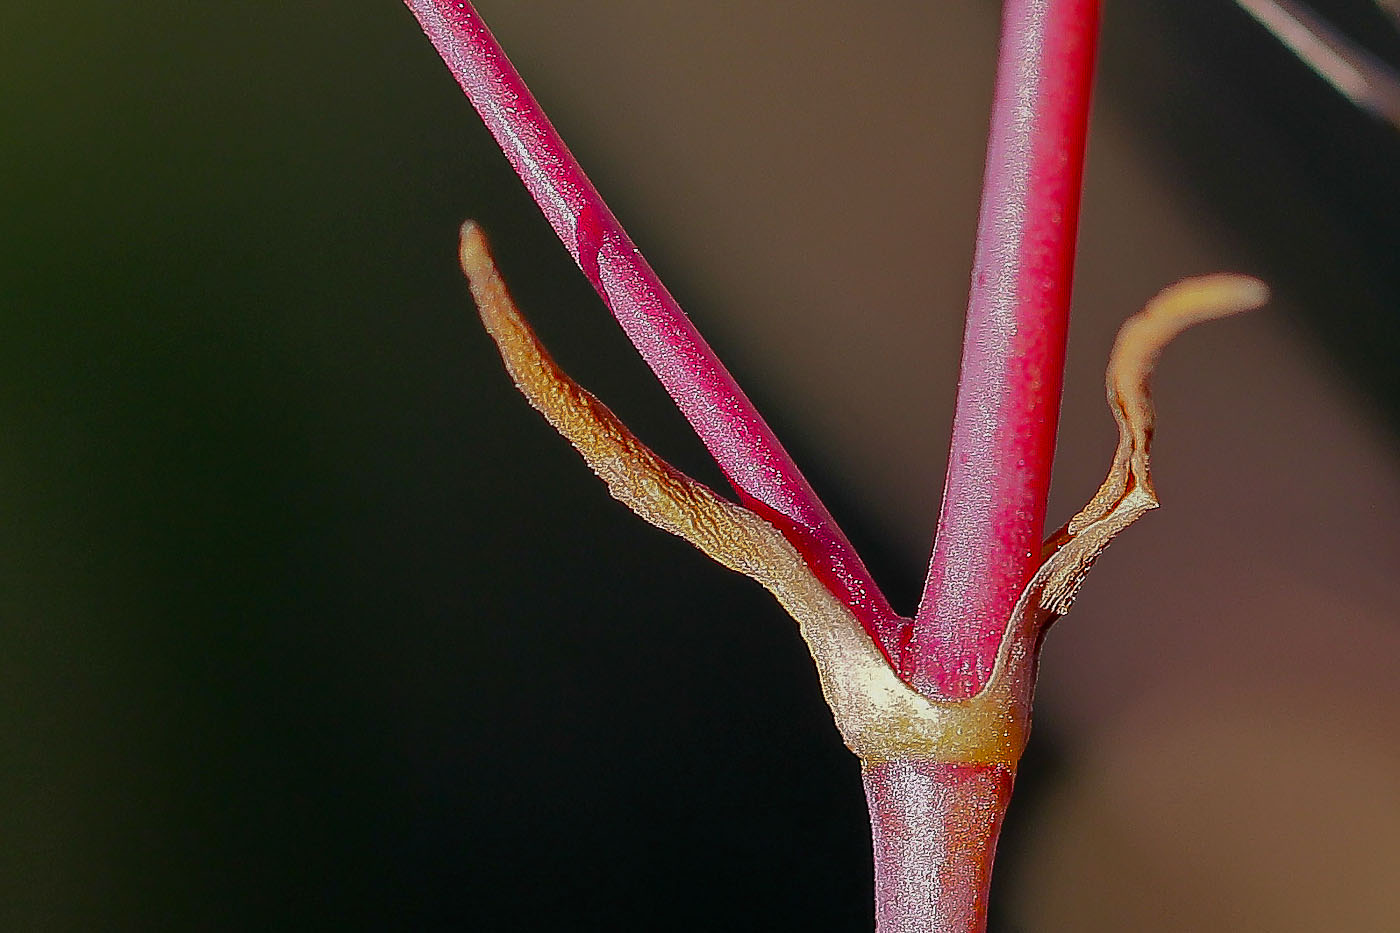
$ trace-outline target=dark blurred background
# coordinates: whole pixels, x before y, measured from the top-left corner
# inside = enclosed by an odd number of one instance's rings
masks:
[[[0,929],[27,929],[869,930],[868,830],[856,763],[840,744],[795,628],[764,593],[626,513],[515,393],[475,319],[453,257],[457,224],[469,215],[485,223],[515,294],[564,365],[668,458],[717,485],[718,473],[561,249],[404,7],[395,2],[9,4],[0,13],[0,570]],[[1400,135],[1352,108],[1226,0],[1117,0],[1106,10],[1052,522],[1064,520],[1098,485],[1114,442],[1100,381],[1116,322],[1177,276],[1229,268],[1261,275],[1277,287],[1271,311],[1187,336],[1163,364],[1156,470],[1165,506],[1112,550],[1045,651],[1038,719],[997,864],[996,930],[1376,930],[1400,927],[1400,752],[1397,748],[1400,366]],[[937,513],[991,92],[998,6],[984,1],[657,4],[651,0],[481,0],[480,9],[638,242],[808,471],[899,606],[912,607]],[[1371,0],[1314,3],[1391,64],[1400,64],[1400,33]]]

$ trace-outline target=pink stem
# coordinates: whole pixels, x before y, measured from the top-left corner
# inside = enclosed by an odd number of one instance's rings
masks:
[[[867,764],[863,771],[874,845],[876,918],[879,933],[979,933],[985,929],[990,880],[997,839],[1012,789],[1013,777],[1007,770],[991,766],[957,765],[911,760]]]
[[[1059,407],[1086,134],[1099,15],[1099,0],[1007,0],[1004,6],[1001,45],[961,371],[947,477],[935,545],[922,603],[899,660],[901,676],[927,695],[970,697],[987,681],[1009,613],[1039,562]]]
[[[641,255],[573,157],[471,4],[462,0],[405,0],[563,243],[746,503],[777,525],[799,549],[833,593],[851,607],[888,656],[894,656],[902,620],[896,616],[839,527],[772,432]]]

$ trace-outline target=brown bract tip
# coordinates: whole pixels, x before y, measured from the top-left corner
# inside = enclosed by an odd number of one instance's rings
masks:
[[[1269,288],[1256,278],[1234,274],[1215,274],[1186,279],[1161,291],[1141,311],[1124,321],[1115,340],[1106,373],[1107,399],[1120,433],[1117,448],[1107,477],[1091,501],[1047,542],[1047,550],[1058,555],[1059,572],[1047,582],[1041,605],[1057,616],[1067,612],[1090,566],[1115,535],[1159,503],[1151,478],[1149,454],[1155,425],[1155,410],[1151,401],[1150,376],[1165,346],[1190,326],[1260,307],[1268,300]]]

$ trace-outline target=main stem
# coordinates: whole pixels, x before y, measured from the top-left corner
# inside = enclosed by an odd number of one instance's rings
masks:
[[[991,872],[997,837],[1013,785],[1013,773],[996,766],[958,765],[906,760],[864,765],[863,778],[871,818],[875,863],[876,919],[880,933],[962,933],[985,930]]]
[[[942,509],[924,597],[901,656],[901,675],[924,694],[947,697],[970,697],[987,681],[1009,612],[1039,562],[1060,400],[1085,144],[1099,15],[1099,0],[1006,0],[961,371]]]
[[[960,378],[944,497],[924,598],[899,655],[900,675],[927,696],[970,697],[986,683],[1014,604],[1039,563],[1060,401],[1080,195],[1099,14],[1099,0],[1007,0],[1004,6],[999,60]],[[867,765],[864,772],[874,843],[877,923],[880,933],[962,933],[985,930],[987,898],[996,843],[1014,780],[1014,770],[906,759]]]

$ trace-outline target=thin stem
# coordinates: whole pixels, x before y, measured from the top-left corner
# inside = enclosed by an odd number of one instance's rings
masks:
[[[1305,6],[1288,0],[1235,0],[1239,5],[1296,55],[1300,60],[1356,106],[1400,129],[1400,73],[1350,39],[1341,31]],[[1400,16],[1400,6],[1382,4],[1382,8],[1393,16]]]
[[[900,657],[900,675],[927,695],[970,697],[987,681],[1007,618],[1039,559],[1058,418],[1085,143],[1099,15],[1099,0],[1006,0],[1000,52],[960,378],[945,490],[933,555],[920,609]]]
[[[774,523],[798,548],[824,583],[853,611],[889,657],[894,655],[901,623],[830,514],[773,433],[646,262],[569,151],[472,5],[462,0],[405,0],[563,243],[748,506]]]
[[[986,928],[988,894],[997,838],[1012,789],[1012,773],[999,767],[960,765],[904,760],[865,765],[863,775],[871,819],[875,866],[876,919],[879,933],[979,933]]]

